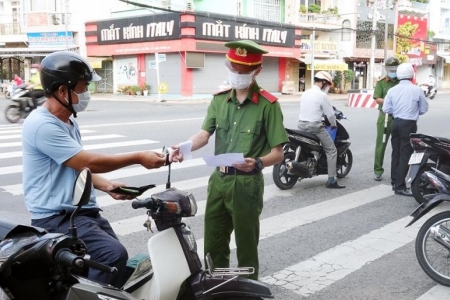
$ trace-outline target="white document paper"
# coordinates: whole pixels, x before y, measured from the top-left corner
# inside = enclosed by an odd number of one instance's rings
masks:
[[[234,164],[246,163],[244,158],[243,153],[225,153],[227,154],[222,154],[214,156],[215,155],[204,155],[203,158],[207,165],[210,166],[231,166]]]
[[[187,160],[192,158],[192,151],[191,153],[192,145],[192,140],[189,140],[179,144],[179,151],[183,156],[183,160]]]

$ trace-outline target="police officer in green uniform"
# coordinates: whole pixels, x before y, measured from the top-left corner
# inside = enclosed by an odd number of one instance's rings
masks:
[[[231,234],[234,229],[237,251],[238,267],[255,267],[255,273],[248,278],[258,279],[259,266],[258,247],[260,228],[259,219],[263,206],[264,180],[262,168],[282,162],[283,158],[282,146],[288,139],[283,123],[283,115],[276,97],[259,87],[254,78],[262,71],[262,55],[268,52],[250,39],[225,43],[226,47],[230,48],[226,56],[225,64],[228,74],[228,82],[232,88],[215,94],[208,108],[201,130],[191,138],[193,151],[205,146],[215,132],[215,155],[230,153],[243,153],[246,162],[216,168],[210,176],[207,193],[207,202],[205,214],[204,253],[209,253],[215,266],[221,268],[229,267],[230,250],[229,246]],[[177,145],[169,157],[173,161],[182,161],[183,157]]]
[[[384,99],[389,89],[398,84],[397,76],[396,74],[397,68],[400,64],[399,58],[394,57],[388,57],[385,62],[385,67],[388,75],[378,81],[375,87],[373,97],[379,106],[379,115],[377,121],[377,133],[375,150],[374,171],[374,180],[378,181],[382,181],[382,174],[384,173],[383,164],[386,147],[391,133],[392,117],[391,115],[386,115],[382,110]],[[391,178],[392,183],[395,178]]]

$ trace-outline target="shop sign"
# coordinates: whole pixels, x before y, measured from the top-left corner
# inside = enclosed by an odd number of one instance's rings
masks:
[[[409,57],[408,63],[409,62],[414,65],[418,66],[422,65],[422,59],[426,56],[430,49],[425,47],[426,45],[428,23],[426,18],[414,16],[400,14],[398,17],[398,23],[399,33],[406,32],[410,35],[408,37],[411,48],[406,55]]]
[[[29,47],[53,47],[57,46],[64,47],[67,45],[74,45],[74,41],[72,32],[68,32],[62,31],[64,32],[45,32],[27,33],[27,40]]]
[[[149,15],[141,17],[132,17],[102,21],[98,21],[97,26],[97,40],[99,45],[106,44],[128,43],[143,42],[148,42],[164,40],[179,39],[180,33],[180,13],[172,13],[170,14],[163,14]]]
[[[337,54],[338,50],[338,46],[336,42],[324,41],[315,41],[314,44],[314,53],[319,54],[319,53],[326,54]],[[302,39],[300,48],[303,50],[308,50],[306,51],[301,51],[304,52],[310,52],[312,49],[311,41],[309,40],[303,40]]]
[[[294,47],[295,30],[294,27],[283,27],[287,25],[285,23],[282,27],[279,23],[275,23],[260,21],[252,21],[248,19],[234,17],[229,19],[225,16],[208,16],[196,16],[196,33],[195,37],[198,39],[209,40],[232,41],[237,40],[252,40],[260,44],[270,45],[284,47]]]

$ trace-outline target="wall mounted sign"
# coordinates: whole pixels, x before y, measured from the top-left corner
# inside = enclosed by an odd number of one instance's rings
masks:
[[[171,13],[169,14],[159,14],[136,17],[130,17],[118,19],[114,19],[103,21],[98,21],[97,26],[97,40],[99,45],[106,44],[128,43],[143,42],[178,39],[180,38],[180,13]]]
[[[197,39],[226,41],[241,40],[252,40],[260,44],[287,47],[293,47],[295,44],[295,28],[286,26],[279,23],[273,23],[248,19],[225,16],[216,16],[212,15],[208,16],[198,16],[197,14],[195,24],[196,28],[196,32],[195,36]]]
[[[67,45],[74,45],[74,41],[72,32],[68,32],[62,31],[64,32],[43,32],[27,33],[27,40],[30,47],[53,47],[58,46],[63,47]]]

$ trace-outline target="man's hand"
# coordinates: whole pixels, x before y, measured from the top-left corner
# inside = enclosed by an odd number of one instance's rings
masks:
[[[245,163],[239,164],[233,164],[232,166],[235,168],[244,172],[250,172],[254,170],[255,166],[255,159],[253,158],[245,158]]]
[[[173,151],[169,151],[169,162],[180,162],[180,164],[183,160],[183,156],[181,152],[180,154],[179,147],[177,146],[171,146],[172,150]]]
[[[123,183],[121,182],[110,182],[110,185],[106,188],[105,192],[109,194],[110,196],[116,200],[131,200],[135,198],[134,196],[125,195],[116,193],[109,192],[115,188],[119,187],[123,187],[127,186]]]
[[[165,154],[151,151],[145,151],[147,152],[142,152],[140,163],[142,166],[148,169],[160,168],[160,167],[165,165],[166,163],[166,159]]]

